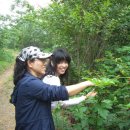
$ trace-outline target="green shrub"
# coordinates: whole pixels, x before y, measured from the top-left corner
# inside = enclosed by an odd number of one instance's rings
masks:
[[[4,50],[0,50],[0,73],[1,73],[9,66],[10,66],[11,63],[13,63],[14,56],[15,52],[12,50],[6,49],[2,49]]]
[[[129,47],[125,46],[125,47],[115,49],[112,54],[112,52],[111,51],[107,51],[105,56],[104,58],[95,60],[95,62],[93,70],[89,70],[85,71],[84,75],[82,75],[83,79],[90,80],[94,82],[95,83],[95,87],[94,87],[98,94],[93,98],[90,98],[86,100],[82,103],[76,106],[71,107],[67,109],[64,116],[66,115],[67,119],[70,120],[70,118],[75,120],[71,123],[71,127],[75,130],[91,130],[89,129],[96,130],[128,130],[130,127],[130,80],[130,51]],[[80,94],[84,95],[93,89],[90,87]]]

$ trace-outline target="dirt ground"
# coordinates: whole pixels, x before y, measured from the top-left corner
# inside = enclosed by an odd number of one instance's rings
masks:
[[[5,72],[0,75],[0,130],[14,130],[15,128],[15,122],[14,111],[14,107],[13,105],[9,103],[10,95],[13,89],[12,75],[13,71],[13,67],[11,65],[10,68],[5,71]]]

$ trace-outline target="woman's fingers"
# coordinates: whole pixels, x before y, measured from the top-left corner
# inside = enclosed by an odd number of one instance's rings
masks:
[[[88,97],[92,97],[96,96],[97,92],[93,91],[89,92],[86,96],[86,99]]]

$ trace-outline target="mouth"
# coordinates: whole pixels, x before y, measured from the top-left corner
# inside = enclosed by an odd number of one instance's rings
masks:
[[[60,70],[67,70],[64,68],[60,68]]]
[[[59,70],[62,72],[65,72],[67,70],[63,68]]]
[[[43,70],[46,70],[46,67],[43,67]]]

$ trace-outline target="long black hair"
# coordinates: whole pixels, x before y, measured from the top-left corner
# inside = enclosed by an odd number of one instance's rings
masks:
[[[62,61],[66,61],[68,64],[69,65],[71,61],[71,57],[70,56],[65,49],[58,49],[54,51],[50,59],[50,61],[47,67],[46,71],[46,75],[56,75],[57,64],[58,64]],[[64,84],[64,79],[68,77],[68,72],[69,66],[64,74],[59,76],[60,79],[62,84]]]
[[[24,75],[27,71],[27,62],[25,61],[26,62],[21,61],[17,56],[16,58],[16,62],[14,67],[14,71],[13,78],[14,85],[16,85],[19,80],[23,78]]]
[[[22,79],[27,70],[27,62],[25,62],[21,61],[17,56],[16,58],[16,62],[14,66],[14,67],[13,82],[15,86],[14,85],[13,91],[10,98],[10,103],[14,104],[15,105],[17,99],[16,96],[17,98],[18,87],[17,89],[16,85],[20,79]]]

